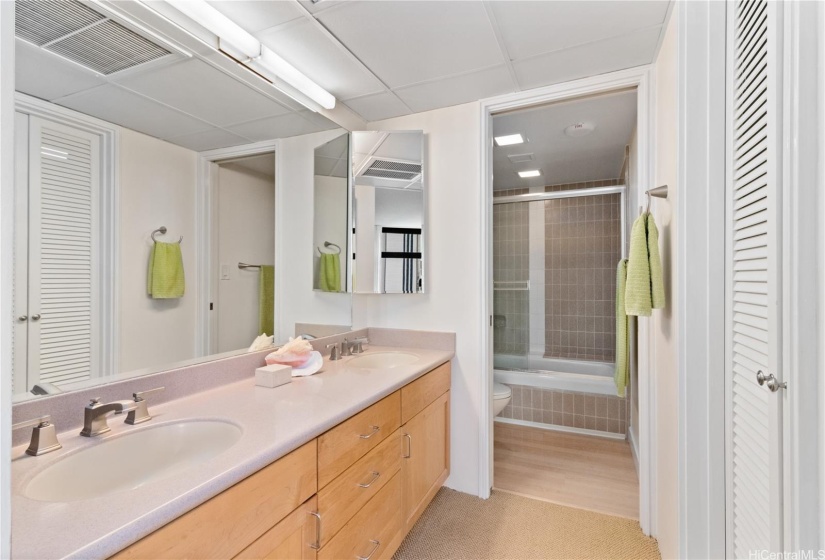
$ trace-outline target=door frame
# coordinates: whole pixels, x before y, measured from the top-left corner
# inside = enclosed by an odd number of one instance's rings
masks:
[[[479,318],[483,373],[480,377],[480,393],[482,406],[480,410],[479,473],[479,497],[489,498],[493,479],[493,418],[492,409],[493,381],[493,357],[492,336],[490,323],[493,309],[492,251],[493,163],[493,135],[492,118],[495,113],[636,87],[637,95],[637,185],[639,193],[627,192],[632,208],[654,176],[655,148],[654,144],[655,116],[651,67],[646,65],[633,68],[483,100],[480,103],[480,166],[482,211],[480,243],[482,299]],[[656,478],[655,449],[655,389],[653,377],[650,373],[650,349],[647,337],[639,336],[638,374],[639,382],[639,425],[638,458],[640,489],[640,524],[645,535],[655,534],[656,506],[652,490]]]
[[[218,177],[215,164],[222,160],[273,153],[275,157],[275,221],[277,222],[281,196],[278,155],[280,151],[280,140],[275,139],[226,148],[222,148],[199,152],[197,162],[196,203],[196,260],[197,264],[196,329],[195,354],[201,357],[215,354],[214,345],[218,326],[209,308],[210,302],[214,302],[217,294],[217,271],[213,256],[213,250],[215,245],[217,185]],[[279,267],[275,267],[275,287],[274,302],[275,308],[279,309],[282,296],[279,286],[283,285],[279,280]],[[273,223],[273,234],[275,238],[275,254],[279,253],[277,227]]]

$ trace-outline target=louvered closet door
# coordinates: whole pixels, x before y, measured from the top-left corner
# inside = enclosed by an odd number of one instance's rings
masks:
[[[728,148],[729,152],[727,274],[728,281],[727,400],[727,545],[729,557],[750,558],[753,551],[781,551],[783,546],[782,481],[782,389],[769,390],[770,383],[759,384],[757,375],[783,377],[777,367],[780,362],[778,244],[779,216],[780,146],[778,142],[780,74],[777,37],[776,6],[765,1],[740,1],[729,6],[728,19],[732,51],[729,55],[728,90]]]
[[[95,370],[96,342],[94,317],[97,304],[95,292],[97,257],[96,239],[99,172],[99,141],[98,136],[31,116],[29,154],[29,380],[59,384],[88,379]]]

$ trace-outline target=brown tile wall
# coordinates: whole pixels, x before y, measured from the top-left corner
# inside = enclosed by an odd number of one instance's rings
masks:
[[[529,277],[529,210],[527,204],[505,204],[493,206],[494,333],[494,353],[526,355],[529,348],[529,292],[526,288]],[[528,192],[528,188],[504,191],[495,191],[494,196],[504,196]]]
[[[620,195],[611,195],[550,200],[545,201],[545,357],[578,359],[613,362],[615,355],[615,269],[621,254],[621,232]],[[622,182],[618,179],[603,181],[547,186],[545,192],[616,185]]]
[[[629,421],[629,400],[615,396],[567,391],[563,391],[516,385],[511,385],[512,395],[510,404],[501,412],[500,417],[561,426],[574,427],[621,434],[626,434]]]

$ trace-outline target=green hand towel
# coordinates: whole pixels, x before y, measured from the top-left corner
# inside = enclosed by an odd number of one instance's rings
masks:
[[[155,242],[151,249],[149,261],[147,280],[147,292],[154,299],[170,299],[183,297],[185,290],[185,278],[180,243]]]
[[[662,265],[659,250],[658,240],[659,236],[657,227],[654,219],[652,215],[648,214],[647,223],[647,243],[649,259],[649,263],[651,287],[652,309],[662,309],[665,305],[665,294],[663,280]]]
[[[627,269],[628,261],[622,258],[618,264],[616,282],[616,308],[615,312],[616,324],[616,341],[615,364],[614,381],[616,385],[618,397],[625,397],[625,389],[628,383],[629,362],[628,347],[628,318],[625,307],[625,294],[627,275]]]
[[[652,216],[643,213],[634,223],[631,231],[630,252],[627,270],[627,284],[625,296],[626,311],[628,315],[643,316],[650,316],[653,308],[658,309],[664,307],[664,291],[661,262],[658,247],[658,231]]]
[[[259,335],[264,334],[272,335],[274,332],[274,266],[270,265],[260,265],[259,282]]]
[[[327,292],[339,292],[341,287],[340,266],[340,259],[338,254],[330,253],[324,253],[321,255],[319,276],[321,290]]]

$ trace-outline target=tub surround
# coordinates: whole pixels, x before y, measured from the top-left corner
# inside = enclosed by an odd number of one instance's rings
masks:
[[[28,431],[12,452],[12,504],[15,514],[12,538],[14,558],[69,558],[110,556],[283,456],[436,367],[453,359],[455,336],[451,333],[428,333],[387,329],[362,329],[311,342],[317,347],[346,338],[366,336],[371,340],[366,352],[415,350],[420,359],[413,364],[380,370],[355,369],[347,365],[352,358],[325,362],[323,372],[274,389],[255,387],[254,370],[263,363],[264,352],[245,355],[69,394],[64,394],[15,406],[15,420],[50,412],[57,423],[62,451],[33,458],[24,454]],[[195,468],[158,480],[137,490],[68,504],[41,502],[24,497],[21,492],[34,475],[68,453],[142,429],[187,419],[223,419],[234,423],[244,430],[240,440],[227,452]],[[90,397],[103,396],[104,402],[126,398],[132,392],[166,384],[167,390],[150,403],[152,422],[134,427],[118,421],[119,417],[109,419],[112,432],[103,438],[90,440],[77,434],[84,406]],[[417,344],[430,342],[430,347]]]

